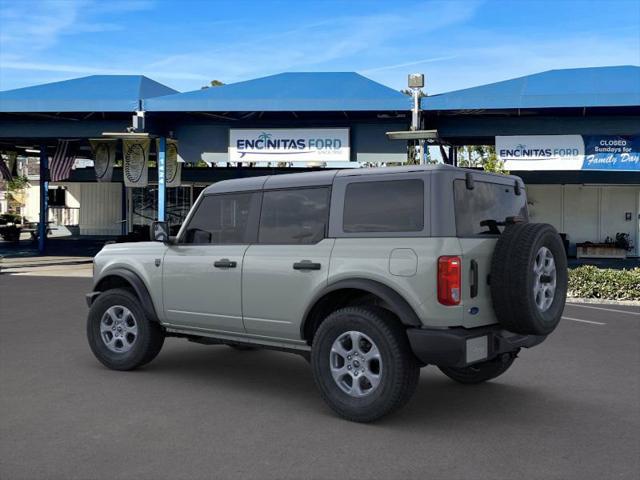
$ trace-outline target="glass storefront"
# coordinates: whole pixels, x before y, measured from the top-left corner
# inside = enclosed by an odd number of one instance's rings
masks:
[[[148,187],[140,188],[129,188],[129,216],[130,220],[129,231],[142,239],[148,239],[150,225],[157,217],[157,185],[149,185]],[[200,192],[204,187],[196,187],[189,185],[166,189],[166,220],[170,226],[170,231],[172,235],[176,234],[187,215],[192,204],[192,199],[195,200],[197,195],[194,191]]]

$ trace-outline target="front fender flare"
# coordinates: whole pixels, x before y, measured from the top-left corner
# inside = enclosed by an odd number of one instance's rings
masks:
[[[147,315],[154,321],[158,321],[158,317],[150,294],[144,282],[137,273],[125,268],[120,267],[106,270],[100,278],[94,283],[93,291],[87,295],[87,301],[90,306],[100,294],[104,291],[101,287],[101,283],[110,277],[119,277],[128,283],[132,288],[139,299],[142,307]]]

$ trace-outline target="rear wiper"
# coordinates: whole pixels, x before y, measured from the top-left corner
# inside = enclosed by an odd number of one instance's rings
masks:
[[[521,216],[510,216],[505,218],[505,221],[499,222],[493,219],[487,219],[480,222],[480,227],[488,227],[489,231],[484,233],[497,234],[501,233],[497,226],[506,226],[524,222],[524,218]]]

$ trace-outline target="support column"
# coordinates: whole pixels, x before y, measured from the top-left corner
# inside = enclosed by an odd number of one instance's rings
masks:
[[[46,250],[47,231],[48,221],[48,185],[49,171],[48,158],[45,144],[40,145],[40,146],[40,166],[39,171],[40,177],[39,181],[40,185],[40,207],[38,231],[38,249],[40,254],[43,255]]]
[[[165,209],[166,199],[166,137],[160,137],[158,144],[157,161],[158,183],[157,221],[166,221]]]

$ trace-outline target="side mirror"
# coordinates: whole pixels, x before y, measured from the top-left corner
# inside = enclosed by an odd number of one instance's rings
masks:
[[[153,241],[163,242],[164,243],[168,243],[170,239],[169,230],[169,226],[167,222],[161,221],[153,221],[151,225],[151,237]]]

